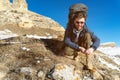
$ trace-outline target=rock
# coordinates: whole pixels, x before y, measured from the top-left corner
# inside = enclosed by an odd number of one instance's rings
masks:
[[[11,9],[10,1],[8,0],[0,0],[0,11],[4,11],[10,9]]]
[[[38,77],[42,80],[45,80],[45,75],[46,75],[41,69],[38,73]]]
[[[29,28],[33,27],[33,25],[32,20],[28,19],[30,18],[20,17],[21,22],[18,22],[18,26],[20,27],[29,29]]]
[[[103,47],[113,47],[117,46],[115,42],[106,42],[108,43],[104,43],[99,46]]]
[[[3,77],[5,77],[9,70],[9,68],[3,64],[0,63],[0,80],[2,80]]]
[[[28,10],[28,9],[27,5],[26,0],[13,0],[13,3],[10,3],[10,0],[0,0],[0,11],[7,10],[16,10],[22,12],[24,12]]]
[[[30,67],[21,67],[20,69],[20,73],[28,75],[31,75],[32,77],[32,75],[37,73],[38,72],[34,69]]]
[[[18,11],[24,12],[28,10],[28,9],[27,5],[26,0],[13,0],[12,8]]]
[[[103,80],[103,78],[99,72],[97,71],[99,70],[93,70],[95,71],[90,71],[91,75],[94,80]]]
[[[82,74],[79,70],[75,70],[75,67],[71,65],[60,64],[56,64],[54,70],[54,72],[52,74],[54,80],[82,80],[80,75],[82,75]]]

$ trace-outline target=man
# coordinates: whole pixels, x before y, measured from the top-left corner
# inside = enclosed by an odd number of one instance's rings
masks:
[[[78,56],[79,51],[81,55],[82,54],[86,56],[86,63],[83,63],[87,69],[91,69],[89,70],[93,69],[92,58],[94,54],[93,52],[97,49],[100,43],[100,42],[99,38],[95,35],[94,34],[94,33],[90,31],[86,25],[86,22],[85,24],[87,17],[87,16],[85,11],[81,11],[80,9],[80,11],[76,9],[77,11],[72,14],[71,13],[72,17],[69,13],[69,21],[65,32],[64,42],[66,46],[65,45],[65,49],[64,51],[66,55],[73,56],[73,60],[74,59]],[[80,6],[75,7],[77,6],[76,5],[74,5],[74,8],[76,8]]]

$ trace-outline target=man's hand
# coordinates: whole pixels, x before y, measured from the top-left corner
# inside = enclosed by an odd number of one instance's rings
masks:
[[[85,53],[86,49],[83,47],[79,47],[80,51],[83,53]]]
[[[92,48],[90,48],[85,51],[86,54],[90,54],[93,53],[94,49]]]
[[[92,48],[85,49],[84,47],[79,47],[80,51],[85,54],[89,54],[93,53],[94,49]]]

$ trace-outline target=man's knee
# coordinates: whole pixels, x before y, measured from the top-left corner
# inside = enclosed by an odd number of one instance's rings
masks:
[[[87,41],[91,41],[91,37],[90,33],[85,33],[85,37]]]
[[[65,55],[71,56],[74,55],[74,49],[70,48],[71,47],[66,46],[64,50]]]
[[[91,42],[91,37],[90,33],[85,33],[85,37],[86,39],[84,45],[85,43],[85,48],[87,49],[91,46],[92,40]]]

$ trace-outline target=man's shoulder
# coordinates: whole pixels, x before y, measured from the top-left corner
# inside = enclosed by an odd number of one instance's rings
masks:
[[[84,30],[90,33],[93,33],[90,28],[86,25],[84,26]]]

